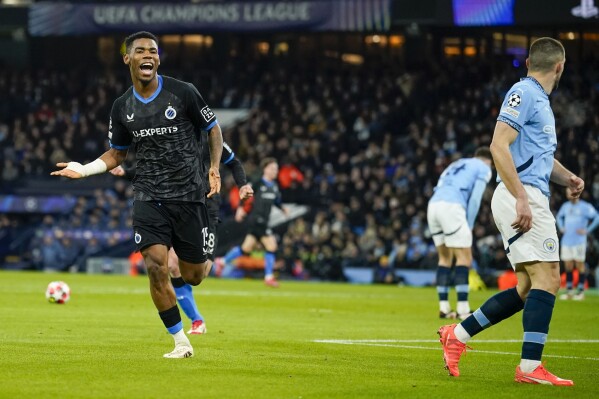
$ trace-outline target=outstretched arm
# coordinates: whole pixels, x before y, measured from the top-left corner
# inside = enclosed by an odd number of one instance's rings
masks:
[[[63,169],[57,171],[51,172],[51,175],[56,176],[62,176],[74,179],[82,178],[97,174],[101,174],[118,166],[123,162],[127,155],[127,150],[120,150],[113,148],[111,148],[93,162],[83,165],[77,162],[59,162],[56,166]]]

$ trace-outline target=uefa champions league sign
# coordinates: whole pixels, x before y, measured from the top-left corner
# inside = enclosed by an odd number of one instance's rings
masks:
[[[298,1],[260,2],[246,1],[187,3],[133,3],[117,4],[87,3],[81,4],[40,2],[31,5],[29,17],[29,33],[34,36],[92,34],[114,32],[128,32],[140,30],[149,30],[155,33],[173,33],[196,32],[204,30],[233,32],[297,30],[312,31],[387,31],[390,26],[390,0],[350,0],[339,2],[320,0]]]

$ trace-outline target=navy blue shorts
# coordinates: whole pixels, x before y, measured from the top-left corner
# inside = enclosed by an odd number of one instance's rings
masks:
[[[133,208],[133,217],[134,237],[137,248],[140,251],[152,245],[161,244],[169,248],[173,247],[179,259],[191,263],[201,263],[205,262],[210,251],[210,244],[214,245],[209,238],[210,234],[210,225],[207,208],[204,203],[196,202],[168,203],[153,201],[135,201]]]

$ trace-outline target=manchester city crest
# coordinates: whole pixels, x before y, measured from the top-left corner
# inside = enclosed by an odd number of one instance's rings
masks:
[[[543,247],[545,250],[546,251],[552,253],[556,251],[557,245],[555,240],[551,238],[547,238],[543,243]]]

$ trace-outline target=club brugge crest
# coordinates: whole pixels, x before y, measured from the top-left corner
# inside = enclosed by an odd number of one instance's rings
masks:
[[[557,247],[555,239],[549,238],[544,241],[543,246],[546,251],[551,253],[555,252]]]
[[[169,105],[165,111],[165,117],[170,120],[171,120],[175,118],[177,114],[176,110],[171,106]]]
[[[134,239],[136,244],[139,244],[140,243],[142,238],[140,234],[137,232],[135,232],[135,234]]]

